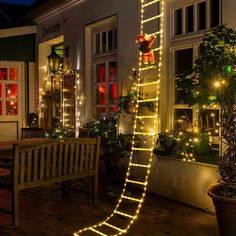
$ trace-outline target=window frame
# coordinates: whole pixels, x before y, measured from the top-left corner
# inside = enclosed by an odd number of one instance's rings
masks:
[[[192,111],[192,119],[191,124],[192,122],[192,127],[199,127],[200,129],[200,119],[197,106],[193,106],[191,107],[186,103],[175,103],[175,81],[176,73],[175,75],[176,66],[175,62],[176,58],[175,55],[176,51],[181,50],[188,49],[192,48],[193,53],[192,58],[193,62],[193,66],[195,60],[199,55],[200,51],[199,49],[202,42],[193,42],[195,43],[178,46],[176,46],[171,48],[172,61],[171,72],[172,76],[171,77],[171,104],[172,108],[171,117],[171,126],[173,130],[175,127],[175,110],[180,109],[191,109]],[[215,107],[207,106],[203,109],[210,110],[218,110],[220,114],[220,109],[219,105],[215,105]]]
[[[170,33],[170,37],[173,39],[191,35],[198,34],[211,29],[211,12],[210,1],[212,0],[197,0],[199,1],[194,1],[182,3],[180,4],[176,4],[170,7],[171,19],[171,23],[170,27],[171,27]],[[203,2],[206,2],[206,28],[204,29],[198,30],[198,4]],[[190,6],[193,5],[193,32],[186,32],[187,25],[186,18],[186,8]],[[175,11],[181,9],[182,9],[182,34],[175,34],[176,30],[175,13]],[[221,21],[221,5],[219,2],[219,25]]]
[[[103,118],[99,116],[98,113],[97,109],[101,107],[105,107],[106,111],[104,116],[106,117],[110,117],[110,108],[112,107],[116,107],[116,105],[115,104],[111,105],[109,101],[109,86],[110,84],[114,84],[114,82],[110,82],[108,81],[109,77],[109,63],[112,62],[116,62],[116,75],[117,93],[118,96],[118,59],[117,50],[118,44],[117,46],[118,32],[117,21],[116,17],[112,17],[110,21],[107,23],[102,24],[103,20],[96,28],[94,28],[91,33],[92,34],[91,38],[92,42],[92,71],[93,71],[92,75],[93,87],[93,92],[92,90],[93,96],[92,107],[96,109],[93,112],[93,117],[99,118]],[[106,103],[107,104],[103,105],[97,103],[97,86],[98,82],[96,80],[96,65],[101,64],[102,64],[105,63],[105,79],[106,81],[102,84],[105,84],[106,88]],[[106,33],[106,49],[104,52],[102,49],[102,35],[105,31]],[[112,50],[109,50],[109,41],[108,39],[110,30],[112,30],[113,39],[112,40]],[[100,36],[100,52],[97,52],[96,37],[97,34],[101,35]]]

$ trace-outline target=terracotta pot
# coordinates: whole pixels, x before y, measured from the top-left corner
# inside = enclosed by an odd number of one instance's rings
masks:
[[[219,196],[219,192],[223,189],[223,185],[221,184],[217,184],[219,185],[212,186],[208,191],[208,195],[211,197],[215,207],[217,220],[220,234],[222,236],[235,236],[236,234],[236,201],[235,199],[227,198]]]

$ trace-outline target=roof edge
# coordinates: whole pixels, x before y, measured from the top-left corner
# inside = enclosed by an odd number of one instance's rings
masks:
[[[36,25],[32,25],[32,26],[15,27],[14,28],[0,29],[0,38],[4,38],[8,37],[24,35],[28,34],[32,34],[37,32],[37,27]]]

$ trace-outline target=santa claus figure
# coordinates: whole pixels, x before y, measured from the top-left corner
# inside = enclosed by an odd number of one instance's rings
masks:
[[[148,64],[149,61],[151,64],[155,64],[155,59],[154,54],[151,48],[154,42],[156,37],[155,35],[151,35],[151,36],[145,33],[143,33],[137,36],[136,44],[137,43],[141,44],[140,45],[139,49],[142,54],[142,59],[144,64]]]

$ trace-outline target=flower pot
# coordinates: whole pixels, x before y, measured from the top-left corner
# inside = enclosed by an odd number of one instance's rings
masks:
[[[234,199],[224,197],[220,196],[220,192],[223,188],[224,187],[221,183],[212,187],[208,190],[208,195],[211,197],[215,207],[217,220],[220,234],[222,236],[235,236],[236,234],[236,200]]]

